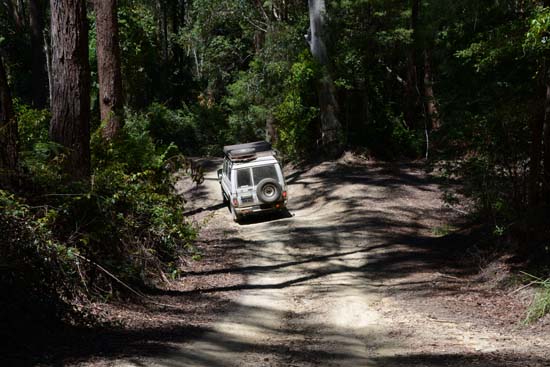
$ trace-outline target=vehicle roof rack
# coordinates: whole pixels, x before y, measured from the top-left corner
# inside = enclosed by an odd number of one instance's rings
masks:
[[[272,148],[271,144],[265,141],[258,141],[249,143],[233,145],[224,146],[223,150],[225,155],[231,160],[250,160],[256,158],[257,154],[263,152],[271,152]]]

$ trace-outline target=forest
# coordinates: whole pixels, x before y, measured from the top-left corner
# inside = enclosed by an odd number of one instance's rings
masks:
[[[458,189],[442,192],[445,205],[465,214],[468,224],[483,228],[482,245],[491,257],[506,253],[518,260],[522,283],[536,285],[538,290],[529,314],[534,321],[550,312],[550,153],[550,2],[546,0],[308,0],[1,0],[0,5],[0,292],[0,321],[10,330],[33,330],[37,325],[53,328],[60,324],[91,325],[97,322],[84,305],[90,302],[131,298],[136,289],[144,291],[163,280],[177,279],[188,263],[208,255],[195,244],[202,228],[185,217],[186,199],[175,188],[182,176],[201,186],[206,173],[191,157],[221,157],[224,145],[267,140],[292,164],[314,164],[337,159],[346,151],[379,162],[420,162],[425,169]]]

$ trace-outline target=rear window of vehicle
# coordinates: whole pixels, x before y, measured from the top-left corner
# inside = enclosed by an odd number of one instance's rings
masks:
[[[278,181],[278,178],[276,169],[274,165],[269,165],[265,166],[255,167],[253,169],[253,176],[255,185],[256,185],[262,180],[266,178],[270,178],[274,179]]]
[[[237,170],[237,186],[239,187],[248,186],[252,186],[252,182],[249,168],[244,168],[246,169],[241,169]]]

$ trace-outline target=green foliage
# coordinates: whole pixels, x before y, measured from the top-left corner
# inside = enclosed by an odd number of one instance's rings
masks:
[[[35,145],[44,142],[48,139],[48,130],[50,115],[49,110],[38,110],[31,108],[27,105],[15,99],[14,104],[15,112],[19,130],[20,137],[19,142],[19,147],[21,151],[26,152],[32,151],[35,147]]]
[[[536,7],[531,18],[529,28],[525,36],[525,40],[523,45],[525,50],[532,50],[538,53],[542,53],[547,52],[550,48],[550,7],[540,7]]]
[[[90,216],[96,219],[85,227],[85,235],[75,239],[92,258],[105,259],[110,258],[111,266],[121,272],[125,278],[140,278],[146,282],[148,272],[162,270],[169,271],[165,264],[171,264],[187,251],[193,251],[192,242],[197,230],[183,221],[184,199],[175,193],[175,172],[181,168],[185,162],[174,145],[170,144],[166,146],[156,145],[148,130],[150,122],[143,115],[129,113],[123,132],[116,142],[105,143],[99,136],[99,130],[94,137],[93,156],[94,167],[92,187],[85,195],[77,195],[66,201],[66,211],[71,213],[71,218],[78,218],[83,221]],[[57,223],[65,228],[66,223]]]
[[[541,278],[528,274],[527,275],[532,279],[532,283],[538,286],[539,289],[527,311],[526,317],[523,323],[529,324],[541,318],[550,313],[550,279],[545,279]]]
[[[456,228],[447,224],[444,224],[444,225],[436,227],[435,226],[432,230],[433,235],[437,237],[442,237],[446,236],[450,234],[454,231],[456,230]]]
[[[227,125],[224,114],[219,106],[209,104],[207,100],[203,103],[179,109],[170,109],[160,104],[152,104],[144,115],[136,114],[132,117],[147,123],[142,132],[149,132],[155,146],[167,146],[174,143],[182,153],[192,155],[217,156],[222,151],[223,145],[227,143]]]
[[[268,104],[267,98],[270,97],[264,95],[264,88],[266,88],[258,61],[253,61],[248,72],[242,72],[238,74],[235,82],[228,86],[228,94],[224,101],[230,111],[231,111],[228,117],[229,133],[232,141],[253,141],[261,139],[266,135],[264,131],[266,120],[272,112],[272,102]]]
[[[482,112],[461,115],[454,126],[450,124],[442,131],[446,136],[448,148],[457,151],[462,151],[467,154],[451,170],[454,175],[463,178],[463,193],[474,199],[478,214],[494,223],[513,221],[525,213],[527,203],[526,199],[527,195],[525,183],[528,176],[528,157],[530,136],[529,123],[529,105],[513,96],[506,96],[509,103],[495,106]]]
[[[524,34],[525,28],[524,22],[520,20],[514,22],[508,22],[489,30],[479,36],[480,40],[472,43],[466,48],[455,53],[456,56],[472,64],[477,72],[487,72],[491,73],[495,66],[516,59],[521,58],[521,38]]]
[[[117,162],[124,166],[125,169],[130,172],[135,172],[141,169],[154,169],[159,167],[162,163],[163,156],[159,156],[156,152],[157,148],[148,131],[149,122],[144,115],[127,111],[124,127],[120,137],[116,140],[110,143],[105,143],[102,138],[100,129],[96,130],[92,137],[93,165],[96,167],[106,167],[111,163]]]
[[[7,4],[4,1],[0,9],[0,51],[5,67],[8,71],[8,78],[13,97],[14,96],[25,103],[30,103],[32,96],[32,76],[30,72],[32,63],[32,51],[30,39],[30,33],[24,32],[16,26],[15,20],[9,6],[3,6]]]
[[[402,124],[398,119],[397,121],[394,121],[393,128],[391,132],[391,136],[387,140],[391,145],[391,149],[387,150],[396,156],[402,155],[408,157],[420,157],[423,150],[424,138],[422,132],[409,129]]]
[[[473,4],[466,0],[461,0],[448,14],[454,20],[439,31],[437,42],[441,58],[440,108],[444,117],[444,126],[435,137],[441,144],[442,152],[446,158],[458,158],[452,170],[453,177],[459,177],[464,181],[463,192],[474,201],[479,217],[490,222],[496,230],[494,235],[500,237],[509,224],[527,215],[527,183],[529,175],[529,157],[532,135],[531,126],[538,117],[544,98],[544,94],[537,82],[542,62],[541,54],[535,51],[536,40],[541,34],[530,28],[534,18],[540,18],[535,2],[527,4],[523,8],[511,3],[506,6],[498,6],[493,2]]]
[[[63,150],[54,149],[55,145],[47,141],[47,135],[40,132],[44,117],[43,113],[19,106],[21,139],[30,150],[21,156],[23,167],[27,168],[28,205],[20,205],[13,195],[4,195],[2,203],[8,216],[17,217],[33,223],[33,235],[57,251],[62,261],[76,260],[69,253],[78,254],[104,267],[121,279],[132,282],[149,282],[155,279],[160,272],[173,272],[181,256],[195,256],[196,252],[192,244],[198,230],[183,220],[184,199],[175,193],[175,172],[183,168],[189,171],[189,163],[180,154],[174,144],[158,145],[151,135],[149,115],[129,111],[124,129],[116,140],[108,143],[104,142],[98,128],[92,139],[92,164],[93,168],[91,185],[68,183],[62,173]],[[102,290],[113,280],[100,273],[91,263],[80,264],[80,276],[85,284],[96,285],[103,283]],[[39,243],[34,243],[36,253],[40,253]]]
[[[293,5],[284,5],[285,20],[277,19],[276,10],[282,4],[278,2],[257,4],[238,0],[222,2],[207,0],[193,1],[190,11],[191,23],[186,31],[180,33],[179,41],[181,46],[189,50],[193,60],[192,70],[196,81],[201,85],[202,90],[197,101],[202,110],[210,112],[208,118],[200,121],[201,130],[210,131],[210,140],[219,141],[218,145],[263,139],[266,134],[266,120],[272,120],[283,141],[279,147],[288,152],[295,150],[297,140],[308,141],[313,137],[307,129],[297,130],[299,124],[307,126],[308,122],[297,123],[301,120],[312,120],[308,115],[315,105],[308,99],[317,92],[313,80],[303,80],[307,84],[299,86],[291,80],[293,64],[302,62],[300,54],[307,46],[303,41],[303,31],[307,26],[307,13]],[[190,111],[196,115],[196,111],[191,106]],[[301,146],[302,151],[308,150],[306,146]],[[278,116],[285,120],[279,122]]]
[[[128,1],[126,5],[120,6],[118,11],[120,43],[122,66],[122,72],[127,99],[130,106],[144,107],[169,87],[165,85],[161,87],[155,84],[159,81],[158,74],[160,47],[158,47],[157,26],[153,4],[149,4],[139,1]]]
[[[295,158],[302,156],[312,147],[311,137],[312,125],[314,120],[318,115],[318,108],[307,102],[311,98],[312,91],[316,91],[315,82],[318,77],[319,67],[313,61],[308,53],[302,53],[299,61],[294,63],[291,67],[290,72],[284,84],[284,88],[283,100],[275,109],[275,116],[278,122],[279,136],[279,143],[278,147],[290,157]]]
[[[14,317],[17,321],[17,328],[34,327],[36,322],[48,326],[56,320],[71,318],[78,315],[68,301],[80,294],[78,290],[79,286],[77,250],[55,240],[48,222],[52,215],[52,209],[45,205],[38,212],[25,203],[23,199],[0,189],[0,230],[4,237],[0,251],[0,287],[3,295],[0,304],[3,311],[0,319],[3,325],[16,327],[12,324]]]
[[[329,3],[330,29],[333,33],[329,40],[330,54],[334,60],[333,73],[341,96],[339,100],[341,111],[339,116],[344,124],[347,145],[368,148],[371,153],[382,158],[391,159],[422,156],[425,150],[424,117],[421,111],[415,110],[417,126],[407,126],[404,121],[405,106],[403,81],[407,72],[407,60],[414,45],[410,21],[411,12],[410,3],[391,1],[387,2],[373,1],[340,1]],[[418,33],[423,34],[421,28]]]
[[[243,20],[243,14],[248,15],[251,11],[250,5],[238,0],[223,1],[203,0],[192,1],[189,10],[191,24],[188,29],[182,30],[177,37],[178,43],[184,48],[189,50],[192,55],[192,71],[195,77],[206,90],[206,94],[210,97],[217,98],[223,91],[223,86],[230,82],[235,74],[244,67],[247,55],[251,54],[251,42],[241,24]]]
[[[48,140],[48,130],[50,114],[47,110],[36,110],[16,100],[14,105],[16,116],[18,123],[19,136],[20,162],[26,177],[30,179],[26,181],[32,181],[33,186],[44,187],[60,183],[64,176],[62,168],[62,163],[65,157],[64,151],[62,146]]]

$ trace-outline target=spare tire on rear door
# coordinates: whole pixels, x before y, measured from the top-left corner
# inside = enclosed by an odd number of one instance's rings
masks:
[[[273,203],[279,200],[281,196],[282,191],[281,187],[277,181],[277,180],[270,178],[265,178],[259,182],[256,188],[256,193],[259,200],[264,203],[268,204]]]

